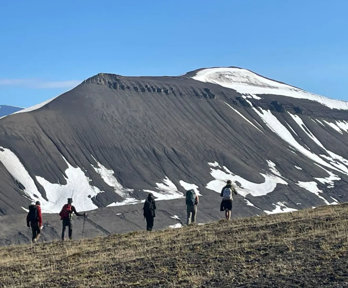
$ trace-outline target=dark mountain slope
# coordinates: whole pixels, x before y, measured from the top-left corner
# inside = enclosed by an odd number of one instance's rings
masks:
[[[0,164],[1,170],[0,214],[16,214],[32,200],[40,199],[46,212],[57,212],[67,196],[75,198],[76,205],[85,210],[101,207],[131,199],[145,199],[148,190],[154,191],[161,200],[178,198],[186,190],[187,184],[196,185],[208,209],[217,209],[220,200],[217,192],[231,176],[240,191],[238,209],[238,215],[258,214],[275,210],[279,205],[284,211],[288,208],[298,209],[330,203],[348,201],[348,195],[344,192],[347,182],[348,152],[346,146],[348,136],[346,131],[338,132],[324,122],[348,121],[347,110],[332,109],[312,101],[276,95],[259,95],[260,99],[241,94],[234,90],[214,84],[197,81],[187,76],[177,77],[125,77],[109,74],[98,74],[37,110],[9,116],[0,120],[0,146],[13,152],[25,168],[34,184],[29,187],[23,176],[14,177],[5,161]],[[278,133],[284,126],[296,142],[292,144]],[[333,190],[330,183],[322,183],[316,178],[327,179],[332,173],[336,176]],[[314,181],[321,192],[310,191],[303,187]],[[272,115],[278,129],[271,128],[265,117]],[[83,186],[77,172],[88,180],[90,187]],[[338,154],[342,159],[336,159],[328,150]],[[209,211],[201,211],[210,215],[211,219],[217,219]],[[106,180],[104,171],[113,174]],[[160,203],[164,206],[170,205],[170,201]],[[302,126],[297,123],[298,119],[304,122]],[[312,133],[318,141],[313,140]]]

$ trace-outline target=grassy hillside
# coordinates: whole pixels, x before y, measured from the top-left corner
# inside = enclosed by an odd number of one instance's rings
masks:
[[[323,207],[293,213],[233,220],[229,222],[224,221],[172,230],[152,232],[138,232],[79,241],[40,243],[33,245],[12,246],[0,248],[0,287],[290,287],[348,287],[348,204]]]

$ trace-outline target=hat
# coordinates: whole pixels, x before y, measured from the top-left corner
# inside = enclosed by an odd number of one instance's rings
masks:
[[[232,184],[231,180],[227,180],[227,184]]]
[[[68,203],[72,203],[72,201],[73,203],[72,198],[68,198]]]
[[[36,205],[40,205],[40,201],[36,201],[35,205],[36,203]]]

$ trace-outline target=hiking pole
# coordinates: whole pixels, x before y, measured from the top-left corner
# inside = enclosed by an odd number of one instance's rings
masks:
[[[82,233],[82,238],[84,238],[84,237],[85,223],[87,215],[85,213],[84,216],[83,224]]]

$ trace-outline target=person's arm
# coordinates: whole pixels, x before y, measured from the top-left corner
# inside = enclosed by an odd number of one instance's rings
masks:
[[[238,194],[235,188],[233,186],[232,192],[236,195],[238,195]]]
[[[198,205],[199,202],[199,198],[197,194],[196,193],[195,200],[195,205]]]
[[[38,217],[39,227],[42,227],[42,218],[41,207],[39,206],[37,206]]]
[[[29,217],[29,213],[28,213],[26,218],[27,226],[28,227],[30,227]]]
[[[72,213],[75,213],[76,216],[85,216],[85,213],[78,213],[75,208],[76,207],[72,206]]]

